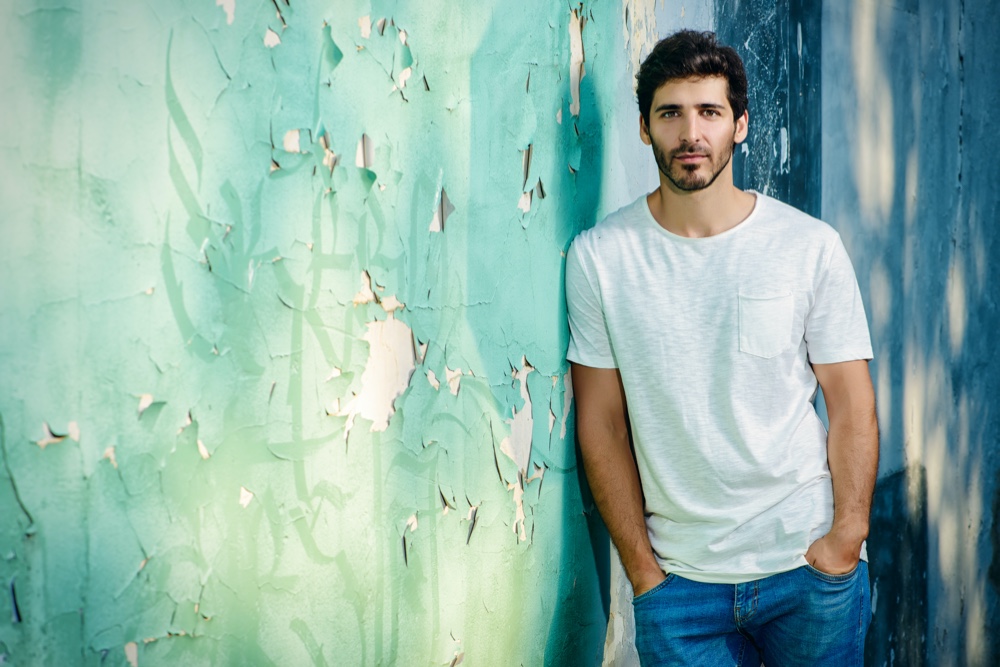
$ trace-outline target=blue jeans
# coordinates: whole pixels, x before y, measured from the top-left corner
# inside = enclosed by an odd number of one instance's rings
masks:
[[[670,573],[662,583],[633,600],[636,628],[636,644],[643,667],[668,666],[717,667],[721,666],[776,667],[850,667],[863,665],[864,640],[871,618],[870,593],[867,562],[862,561],[852,573],[832,576],[808,566],[742,584],[711,584],[695,582]]]

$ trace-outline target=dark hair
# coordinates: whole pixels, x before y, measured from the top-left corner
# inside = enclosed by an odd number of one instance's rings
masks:
[[[725,77],[728,84],[727,97],[735,118],[740,118],[747,109],[747,80],[742,60],[733,48],[718,44],[715,33],[681,30],[659,41],[642,64],[636,77],[637,83],[636,91],[641,115],[648,126],[652,102],[656,90],[666,82],[677,79],[717,76]]]

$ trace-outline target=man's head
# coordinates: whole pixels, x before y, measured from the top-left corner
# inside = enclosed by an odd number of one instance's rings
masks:
[[[658,42],[641,66],[637,77],[637,95],[640,112],[647,126],[649,125],[651,106],[656,90],[665,83],[672,80],[718,76],[726,79],[728,86],[727,96],[734,118],[742,117],[747,108],[747,79],[742,61],[734,49],[718,44],[714,33],[682,30]]]
[[[728,174],[723,182],[731,182],[730,162],[735,144],[744,141],[747,131],[747,84],[742,62],[733,49],[719,45],[712,33],[681,31],[659,42],[639,70],[637,92],[641,112],[640,133],[642,140],[652,147],[664,184],[679,192],[694,192],[711,187],[722,174]]]

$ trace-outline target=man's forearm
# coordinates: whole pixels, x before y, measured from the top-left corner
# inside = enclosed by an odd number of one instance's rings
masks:
[[[833,487],[833,523],[830,531],[810,545],[805,555],[806,561],[811,565],[832,574],[845,573],[857,565],[862,543],[868,537],[871,505],[878,466],[878,435],[874,393],[866,360],[812,366],[825,396],[830,425],[827,441],[827,456]]]
[[[871,504],[877,475],[879,450],[877,422],[873,403],[866,402],[832,416],[828,438],[828,461],[832,479],[834,499],[834,518],[832,530],[847,539],[856,540],[859,545],[868,535]]]
[[[579,437],[586,475],[598,509],[621,558],[622,564],[637,595],[657,584],[664,576],[653,553],[644,519],[642,493],[636,465],[629,444],[627,432],[616,432],[610,428],[599,428],[592,431],[582,430]]]

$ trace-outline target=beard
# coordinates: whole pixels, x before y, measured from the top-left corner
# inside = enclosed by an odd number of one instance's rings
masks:
[[[683,143],[677,148],[667,153],[656,143],[650,134],[650,140],[656,162],[661,173],[679,190],[687,192],[697,191],[710,187],[729,163],[733,155],[735,144],[734,137],[731,137],[727,143],[717,155],[713,155],[708,149],[696,144]],[[708,166],[711,171],[710,175],[700,173],[701,164],[688,165],[676,162],[674,158],[683,154],[698,155],[705,155],[708,159]]]

